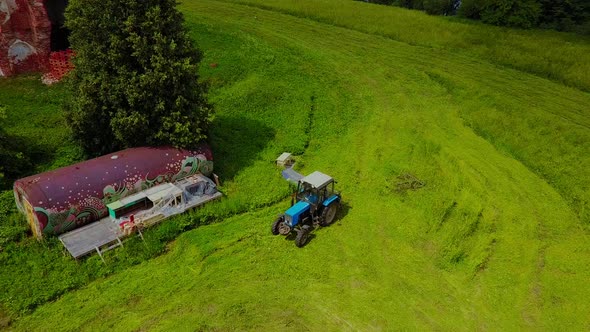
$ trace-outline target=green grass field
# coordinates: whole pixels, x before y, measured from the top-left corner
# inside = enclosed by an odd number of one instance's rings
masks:
[[[590,41],[568,34],[534,31],[517,31],[469,24],[394,8],[385,8],[353,1],[185,1],[180,6],[195,41],[206,54],[201,67],[203,79],[211,84],[210,98],[217,111],[211,137],[225,200],[169,223],[180,224],[208,216],[223,221],[200,226],[180,235],[159,257],[126,265],[121,262],[156,246],[167,225],[146,233],[147,249],[137,241],[123,249],[109,252],[104,268],[96,256],[76,265],[50,242],[46,267],[27,263],[27,257],[15,258],[10,250],[0,252],[2,300],[7,312],[17,312],[9,327],[17,331],[48,330],[361,330],[590,330],[590,129],[589,58]],[[289,187],[271,162],[283,151],[297,152],[298,168],[304,174],[318,169],[335,177],[346,204],[341,217],[333,226],[317,230],[309,245],[299,250],[292,242],[269,234],[273,218],[288,207]],[[9,112],[8,129],[41,145],[50,154],[41,161],[39,170],[56,167],[78,158],[76,146],[66,141],[67,129],[59,129],[46,140],[30,128],[53,128],[47,121],[23,122],[38,118],[37,109],[61,126],[59,108],[46,105],[62,98],[63,86],[44,88],[31,77],[0,81],[0,95]],[[427,183],[423,189],[401,193],[396,191],[397,176],[408,171]],[[40,294],[26,288],[26,280],[36,280],[52,291]],[[104,270],[103,274],[86,274],[90,267]],[[21,246],[35,246],[37,253],[44,247],[27,242]],[[491,55],[486,50],[506,54],[504,58]],[[500,30],[502,38],[490,37]]]

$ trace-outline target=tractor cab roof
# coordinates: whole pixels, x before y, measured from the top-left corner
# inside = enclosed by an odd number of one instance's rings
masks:
[[[327,185],[332,182],[333,182],[333,178],[325,174],[318,171],[316,171],[305,177],[300,180],[301,183],[307,183],[311,185],[313,187],[318,189],[323,187]]]

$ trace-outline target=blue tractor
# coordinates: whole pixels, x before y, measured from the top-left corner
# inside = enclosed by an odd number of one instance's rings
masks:
[[[296,233],[295,243],[297,247],[303,247],[308,241],[310,232],[314,227],[321,226],[327,226],[332,224],[340,207],[341,199],[340,193],[334,191],[334,185],[335,181],[329,176],[317,171],[309,175],[298,180],[297,183],[297,188],[292,201],[291,206],[286,212],[278,217],[272,225],[272,235],[288,235],[292,233]]]

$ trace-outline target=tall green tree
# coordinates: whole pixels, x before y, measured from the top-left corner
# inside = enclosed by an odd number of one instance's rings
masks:
[[[458,11],[458,15],[466,18],[479,20],[481,17],[481,13],[485,4],[480,0],[462,0]]]
[[[528,28],[537,27],[541,12],[541,6],[538,0],[463,0],[459,9],[459,14],[465,17],[475,19],[480,19],[485,23],[496,25],[524,28]]]
[[[541,11],[541,7],[538,0],[487,0],[489,1],[484,1],[485,5],[481,14],[482,21],[489,24],[525,28],[529,28],[537,26]]]
[[[542,11],[541,10],[540,23],[541,27],[566,31],[578,30],[590,24],[590,1],[586,0],[540,0]],[[588,33],[589,31],[579,31]]]
[[[429,14],[434,15],[454,15],[459,5],[458,0],[424,0],[423,3],[424,10]]]
[[[205,99],[206,86],[199,82],[198,65],[203,55],[194,47],[183,24],[183,17],[177,9],[175,0],[71,0],[66,12],[66,26],[71,30],[70,43],[76,55],[74,59],[75,68],[69,78],[70,99],[66,104],[67,117],[75,138],[80,141],[87,153],[97,155],[132,146],[169,144],[179,147],[191,147],[205,138],[212,115],[212,109]]]

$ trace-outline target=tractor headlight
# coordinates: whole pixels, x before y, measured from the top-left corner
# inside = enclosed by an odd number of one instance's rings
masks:
[[[285,213],[284,218],[285,223],[289,225],[290,226],[292,226],[292,216],[286,214]]]

